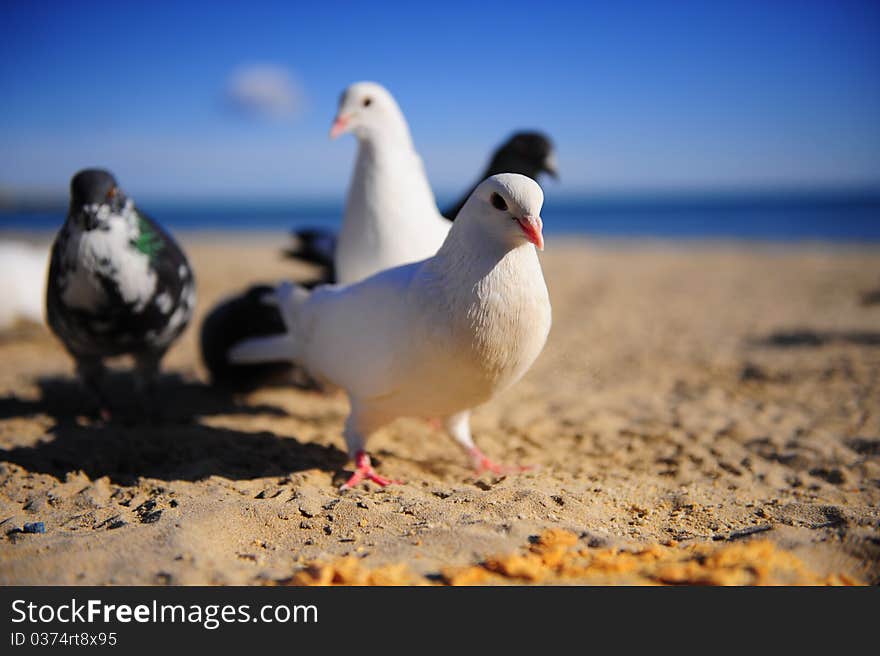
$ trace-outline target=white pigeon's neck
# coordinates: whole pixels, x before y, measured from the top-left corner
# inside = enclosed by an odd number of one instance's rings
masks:
[[[356,128],[355,135],[358,140],[361,149],[365,148],[377,151],[390,151],[403,149],[414,150],[413,142],[409,127],[404,117],[400,115],[367,127]]]
[[[475,222],[465,221],[455,221],[445,241],[435,256],[429,263],[435,274],[454,280],[457,285],[477,284],[492,274],[503,270],[514,276],[523,275],[529,277],[540,271],[540,265],[535,248],[530,242],[524,242],[515,246],[492,239],[487,239]]]
[[[422,216],[440,215],[420,157],[417,153],[404,123],[401,132],[386,135],[382,138],[359,138],[359,145],[349,198],[349,209],[360,207],[379,209],[384,213],[399,214],[411,221]],[[366,221],[381,219],[372,211],[366,211]],[[393,222],[383,221],[390,226]]]
[[[403,156],[408,157],[417,156],[411,136],[405,124],[397,127],[387,127],[378,131],[374,131],[362,136],[358,136],[358,156],[378,160],[386,160],[390,158]]]
[[[337,279],[344,283],[355,282],[384,269],[429,257],[435,253],[448,231],[448,222],[440,215],[421,160],[408,138],[397,142],[361,140],[351,181],[335,256]]]

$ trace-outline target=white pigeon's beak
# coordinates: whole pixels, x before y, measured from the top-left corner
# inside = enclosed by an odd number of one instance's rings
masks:
[[[516,219],[529,242],[535,245],[537,249],[543,251],[544,247],[544,241],[542,233],[543,224],[542,219],[538,216],[527,215]]]
[[[331,127],[329,135],[331,139],[334,139],[349,130],[350,117],[347,115],[339,114],[335,119]]]

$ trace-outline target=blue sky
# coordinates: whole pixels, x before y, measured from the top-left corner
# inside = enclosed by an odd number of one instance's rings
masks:
[[[880,2],[784,0],[746,2],[466,3],[123,2],[30,2],[2,4],[0,54],[0,188],[65,192],[71,173],[86,165],[111,167],[130,193],[160,198],[251,197],[339,197],[347,186],[355,144],[351,136],[332,142],[326,137],[341,89],[354,80],[373,79],[391,88],[406,114],[435,189],[441,194],[460,190],[477,176],[492,148],[517,128],[542,128],[557,141],[562,182],[548,184],[558,193],[880,185]],[[294,116],[263,117],[235,109],[226,96],[233,75],[254,66],[288,72],[296,89]]]

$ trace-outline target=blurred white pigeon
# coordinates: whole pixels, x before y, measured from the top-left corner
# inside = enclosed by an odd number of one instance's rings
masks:
[[[387,268],[427,258],[435,254],[449,232],[450,224],[439,212],[421,160],[414,147],[406,120],[392,95],[381,85],[371,82],[360,82],[351,85],[343,92],[330,134],[332,138],[351,131],[358,140],[358,151],[335,254],[336,282],[347,284],[358,281]]]
[[[470,435],[469,411],[513,384],[526,372],[544,346],[552,320],[549,298],[535,247],[543,249],[541,210],[544,195],[537,182],[517,174],[496,174],[477,187],[456,219],[443,245],[433,257],[380,272],[362,282],[347,286],[323,286],[312,292],[285,283],[275,294],[288,332],[284,335],[247,340],[230,350],[232,362],[248,363],[288,359],[304,366],[313,375],[346,389],[352,407],[344,432],[348,450],[357,468],[343,489],[367,479],[383,486],[393,482],[376,473],[364,448],[369,434],[400,416],[442,418],[450,435],[470,453],[478,470],[502,471],[476,447]]]
[[[18,319],[24,319],[38,323],[43,323],[43,310],[49,254],[48,246],[42,248],[21,242],[3,240],[0,244],[0,278],[3,282],[3,292],[0,296],[0,329],[10,328]]]

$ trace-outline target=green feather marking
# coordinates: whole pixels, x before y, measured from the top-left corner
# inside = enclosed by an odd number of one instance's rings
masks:
[[[147,255],[152,262],[164,246],[161,237],[153,229],[145,218],[138,213],[138,220],[139,234],[137,239],[131,241],[131,245],[139,251]]]

